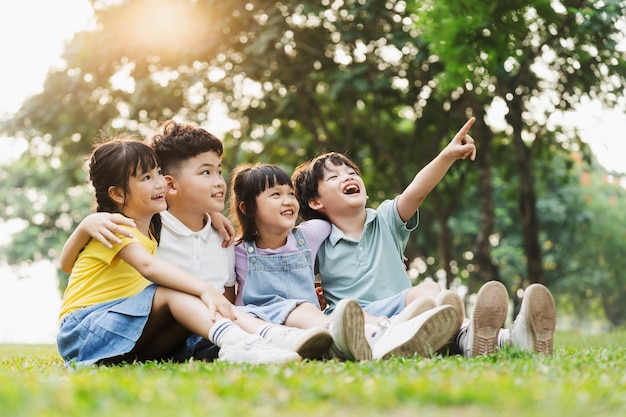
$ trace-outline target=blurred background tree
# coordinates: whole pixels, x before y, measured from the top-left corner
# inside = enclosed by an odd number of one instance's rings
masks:
[[[626,241],[613,224],[620,221],[624,189],[613,185],[610,196],[582,184],[581,177],[606,178],[577,133],[562,128],[550,115],[573,108],[586,97],[615,107],[623,97],[626,66],[619,41],[623,39],[625,1],[541,0],[490,3],[454,0],[421,1],[323,0],[319,2],[221,1],[130,0],[114,2],[93,1],[96,26],[75,36],[64,50],[65,67],[50,70],[42,92],[26,101],[15,117],[2,123],[2,133],[28,141],[28,150],[1,174],[0,207],[7,218],[19,219],[24,227],[2,251],[2,258],[11,264],[56,258],[68,233],[90,210],[91,192],[86,183],[84,161],[100,131],[110,134],[120,129],[146,135],[163,120],[174,118],[200,123],[224,136],[226,172],[243,161],[275,162],[289,172],[302,161],[327,150],[345,152],[361,166],[372,206],[400,193],[422,166],[434,157],[471,115],[478,119],[471,132],[478,145],[478,161],[457,163],[420,209],[421,223],[407,247],[411,277],[416,281],[430,276],[449,287],[467,285],[471,293],[489,279],[501,279],[514,294],[531,282],[544,282],[581,317],[592,309],[601,310],[613,325],[619,325],[626,309],[616,301],[626,293],[618,267]],[[599,245],[610,240],[614,246]]]

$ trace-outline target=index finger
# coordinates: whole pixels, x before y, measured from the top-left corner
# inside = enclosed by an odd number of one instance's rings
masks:
[[[475,122],[476,118],[475,117],[471,117],[464,125],[459,131],[459,134],[462,135],[468,134],[467,133]]]

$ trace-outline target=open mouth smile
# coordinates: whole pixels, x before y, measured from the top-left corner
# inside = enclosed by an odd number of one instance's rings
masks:
[[[343,188],[343,193],[347,195],[357,194],[360,192],[360,188],[358,185],[354,184],[350,184]]]

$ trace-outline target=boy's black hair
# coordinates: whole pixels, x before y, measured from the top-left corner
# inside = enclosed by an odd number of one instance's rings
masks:
[[[216,137],[203,128],[194,125],[189,123],[180,123],[173,120],[167,120],[161,124],[147,141],[150,146],[155,150],[161,163],[161,168],[164,174],[170,174],[179,167],[181,163],[202,153],[211,151],[214,152],[221,158],[223,154],[223,143]]]
[[[318,184],[324,178],[325,166],[327,162],[335,166],[345,165],[353,169],[360,176],[360,171],[357,165],[353,161],[343,154],[335,152],[329,152],[318,156],[311,160],[300,164],[294,171],[291,177],[297,199],[300,205],[300,215],[304,220],[315,219],[321,219],[328,220],[327,216],[324,214],[312,209],[309,205],[309,201],[315,198],[319,197]]]

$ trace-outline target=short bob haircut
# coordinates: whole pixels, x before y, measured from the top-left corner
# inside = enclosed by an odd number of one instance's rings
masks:
[[[293,187],[289,175],[276,165],[266,164],[244,164],[235,168],[232,175],[231,182],[231,190],[230,211],[231,215],[235,215],[235,222],[238,226],[239,232],[238,231],[237,243],[244,241],[254,241],[258,235],[255,222],[257,208],[256,201],[256,197],[269,188],[279,185],[286,185]]]

